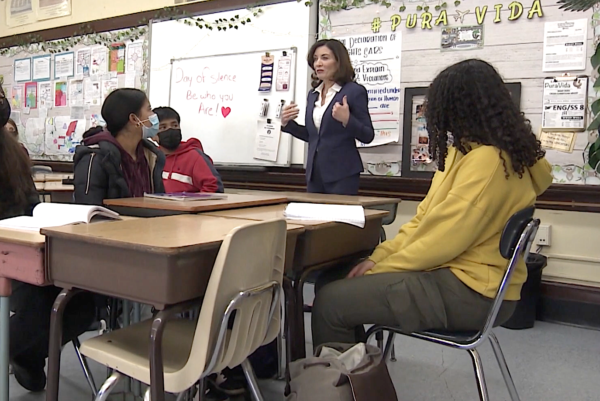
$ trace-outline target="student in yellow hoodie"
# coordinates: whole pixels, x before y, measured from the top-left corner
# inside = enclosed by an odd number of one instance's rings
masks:
[[[355,335],[355,328],[367,324],[380,324],[396,326],[407,332],[432,329],[459,330],[476,330],[483,326],[507,263],[498,250],[501,233],[508,219],[516,212],[534,204],[536,197],[545,191],[552,182],[551,169],[529,123],[520,112],[500,76],[492,66],[482,60],[466,60],[449,67],[436,77],[428,91],[425,113],[430,140],[430,153],[439,166],[427,195],[418,207],[416,216],[401,227],[396,237],[379,245],[368,259],[356,265],[344,279],[332,282],[318,291],[312,313],[313,342],[316,346],[328,342],[352,343],[365,340]],[[521,260],[515,271],[496,323],[501,324],[512,315],[527,275],[526,264]]]

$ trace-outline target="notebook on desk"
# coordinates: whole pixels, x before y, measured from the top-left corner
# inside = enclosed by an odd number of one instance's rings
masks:
[[[69,204],[49,203],[39,203],[33,210],[32,216],[21,216],[0,220],[0,228],[17,229],[31,231],[38,231],[42,228],[59,226],[78,223],[90,223],[96,220],[107,219],[120,220],[121,218],[119,214],[106,208],[99,206]]]
[[[177,192],[174,193],[144,194],[144,197],[154,199],[170,200],[179,201],[197,201],[210,200],[227,199],[227,195],[222,193],[206,193],[200,192],[196,193],[188,192]]]
[[[331,221],[345,223],[364,228],[365,224],[365,217],[364,208],[359,205],[345,205],[325,204],[303,203],[290,203],[285,210],[284,215],[288,220],[311,221]]]

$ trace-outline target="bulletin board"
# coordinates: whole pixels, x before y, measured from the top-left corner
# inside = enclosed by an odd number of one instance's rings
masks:
[[[548,40],[550,31],[557,26],[566,26],[570,30],[586,25],[578,20],[587,19],[587,25],[591,24],[592,10],[578,13],[565,12],[554,2],[527,0],[516,2],[503,2],[487,0],[464,0],[459,3],[424,0],[404,2],[401,7],[372,4],[335,11],[321,11],[321,35],[342,40],[350,36],[363,36],[362,43],[356,47],[383,54],[392,34],[401,38],[401,68],[396,70],[392,82],[398,82],[400,105],[398,114],[393,116],[401,128],[406,120],[404,100],[406,88],[427,88],[438,73],[448,66],[465,59],[478,58],[489,62],[494,65],[507,83],[520,83],[520,109],[531,122],[533,133],[538,134],[542,123],[544,78],[567,73],[576,76],[589,75],[593,72],[589,59],[594,53],[593,29],[580,30],[573,42],[582,43],[569,55],[553,54],[549,45],[557,40]],[[553,165],[554,183],[600,185],[598,174],[586,164],[586,151],[589,140],[587,132],[580,132],[576,134],[572,152],[564,152],[553,149],[547,149],[547,159]],[[403,143],[401,134],[398,140],[372,147],[359,147],[366,175],[402,176]],[[589,96],[595,98],[596,94],[590,84]]]
[[[105,38],[115,38],[114,44],[107,46],[94,44],[93,38],[82,38],[79,44],[63,51],[52,53],[41,50],[41,45],[32,45],[27,48],[10,48],[8,54],[0,57],[0,73],[5,91],[11,103],[11,117],[17,124],[20,140],[28,150],[31,158],[37,160],[72,161],[75,149],[81,142],[83,133],[92,126],[103,124],[100,112],[104,98],[115,88],[128,87],[145,88],[147,73],[146,57],[147,49],[146,35],[136,35],[137,39],[124,37],[120,30],[103,34]],[[51,42],[44,47],[53,48]]]

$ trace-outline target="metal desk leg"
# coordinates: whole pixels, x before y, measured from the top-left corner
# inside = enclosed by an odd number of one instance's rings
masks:
[[[60,372],[60,364],[63,328],[63,317],[66,306],[73,296],[82,291],[73,288],[72,290],[62,290],[57,297],[53,306],[51,317],[50,332],[48,366],[47,382],[46,401],[58,401]]]
[[[133,323],[135,324],[140,322],[141,320],[141,306],[139,303],[135,302],[133,305]],[[133,393],[135,397],[142,397],[141,382],[137,381],[137,380],[133,382]]]
[[[0,278],[0,401],[9,401],[9,335],[10,311],[9,298],[11,294],[11,279]]]

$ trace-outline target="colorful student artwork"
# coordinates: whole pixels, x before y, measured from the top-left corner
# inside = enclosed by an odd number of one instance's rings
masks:
[[[25,106],[26,108],[35,109],[37,108],[38,93],[38,86],[37,82],[30,82],[25,84]]]
[[[57,107],[63,107],[67,106],[67,90],[68,86],[67,81],[59,81],[55,82],[55,94],[54,99],[55,97],[54,106]]]
[[[81,144],[82,139],[86,126],[86,120],[74,120],[67,116],[59,116],[46,119],[45,130],[45,154],[50,155],[64,155],[73,154],[77,145]]]
[[[11,96],[11,107],[14,108],[19,108],[19,109],[23,107],[23,86],[20,85],[16,85],[12,87]]]
[[[119,74],[123,74],[125,71],[125,53],[126,47],[124,43],[117,43],[119,44],[114,44],[110,46],[109,59],[110,60],[109,69],[110,72],[115,71]]]

